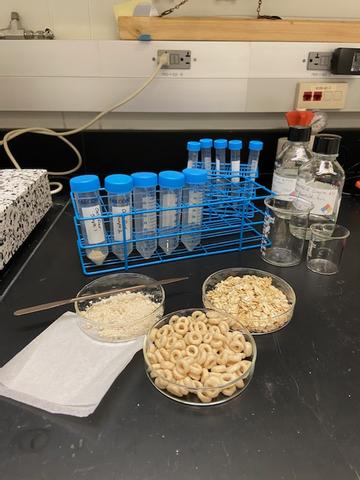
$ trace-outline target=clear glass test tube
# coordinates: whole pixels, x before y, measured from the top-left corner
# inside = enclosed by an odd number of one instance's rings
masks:
[[[165,254],[169,255],[178,247],[179,243],[181,225],[180,221],[181,217],[181,211],[182,191],[185,180],[184,174],[176,171],[164,171],[159,173],[160,199],[160,209],[166,209],[160,212],[159,230],[159,234],[165,236],[159,239],[159,245]]]
[[[156,235],[157,229],[156,198],[157,174],[150,172],[137,172],[132,175],[134,186],[133,194],[134,208],[135,210],[134,215],[136,239],[136,248],[143,258],[147,259],[151,257],[157,248],[157,242]],[[149,210],[149,213],[135,213],[138,211],[146,211]],[[147,237],[155,237],[147,240],[141,240],[141,238],[145,238]]]
[[[199,165],[199,155],[200,149],[201,147],[199,142],[195,141],[190,141],[187,143],[188,157],[187,168],[197,168]]]
[[[100,186],[99,178],[95,175],[83,175],[74,177],[70,181],[70,187],[74,197],[79,215],[82,217],[97,217],[103,214],[99,192]],[[105,228],[104,222],[102,218],[92,219],[94,220],[80,220],[80,226],[84,244],[91,247],[86,249],[86,257],[97,265],[102,265],[108,256],[109,250],[107,246],[97,247],[97,244],[106,243]]]
[[[240,172],[241,158],[242,140],[230,140],[228,146],[229,146],[230,154],[231,176],[231,181],[232,195],[234,196],[239,195]]]
[[[200,139],[201,151],[201,167],[209,172],[212,170],[212,154],[213,140],[208,138],[203,138],[205,139]]]
[[[307,267],[313,272],[325,275],[329,275],[336,274],[339,270],[340,263],[347,239],[350,235],[350,231],[346,227],[332,223],[315,223],[310,226],[311,235],[308,248],[307,257]]]
[[[189,208],[183,208],[182,215],[182,228],[183,232],[188,232],[182,234],[181,239],[187,250],[192,251],[201,241],[201,232],[203,216],[203,207],[197,206],[198,205],[203,204],[204,200],[207,181],[207,171],[204,169],[185,169],[183,172],[185,176],[185,187],[183,193],[183,200],[184,206]],[[187,233],[192,231],[190,230],[194,230],[194,233]]]
[[[105,188],[108,194],[109,212],[115,215],[122,214],[128,214],[121,216],[122,215],[111,217],[110,226],[112,240],[119,243],[111,246],[112,251],[120,260],[124,260],[133,250],[132,235],[132,196],[133,180],[129,175],[116,174],[105,177]]]

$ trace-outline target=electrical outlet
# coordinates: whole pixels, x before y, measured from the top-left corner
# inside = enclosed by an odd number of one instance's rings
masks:
[[[299,83],[298,86],[295,101],[295,108],[300,109],[340,109],[344,108],[345,104],[348,85],[347,83]]]
[[[331,52],[309,52],[308,56],[307,65],[307,70],[325,71],[329,71],[330,69],[331,60],[333,53]]]
[[[164,69],[191,69],[191,50],[157,50],[157,56],[158,62],[160,57],[163,53],[167,53],[169,56],[169,64],[162,67]]]

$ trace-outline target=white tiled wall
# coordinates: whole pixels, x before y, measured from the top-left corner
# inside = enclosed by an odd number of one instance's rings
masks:
[[[35,30],[49,27],[53,29],[57,39],[101,39],[118,39],[117,28],[113,13],[113,3],[121,3],[125,0],[0,0],[0,28],[7,26],[11,11],[19,11],[24,27]],[[277,128],[285,125],[283,115],[279,113],[262,113],[220,113],[216,114],[194,113],[112,113],[91,128],[117,129],[208,128]],[[355,19],[360,17],[360,0],[345,0],[346,8],[343,3],[326,0],[304,0],[300,1],[264,0],[262,14],[276,14],[285,17],[306,17]],[[76,112],[12,112],[2,111],[0,115],[0,128],[39,126],[47,126],[51,128],[72,128],[81,125],[92,117],[92,113]],[[190,0],[175,15],[232,15],[255,16],[257,0]],[[330,114],[330,126],[358,127],[360,120],[360,113],[353,112],[340,112]],[[159,12],[175,5],[180,0],[153,0]],[[68,57],[63,58],[60,51],[56,60],[60,71],[62,63],[70,61]],[[84,56],[82,62],[78,66],[81,71],[87,68],[88,59]],[[21,58],[21,68],[27,70],[26,55]],[[4,73],[6,61],[0,67]],[[46,61],[42,74],[46,76]],[[8,58],[12,59],[12,54],[9,50]],[[103,63],[108,61],[101,56]],[[85,77],[89,74],[83,71]]]
[[[117,30],[112,8],[113,4],[122,2],[125,0],[0,0],[0,28],[5,27],[8,23],[11,11],[19,11],[25,27],[33,30],[42,29],[48,26],[54,30],[57,38],[62,39],[117,39]],[[300,1],[290,0],[265,0],[263,6],[263,14],[270,14],[291,17],[343,18],[348,19],[360,18],[360,0],[345,0],[346,7],[340,2],[325,0],[304,0]],[[255,16],[257,0],[190,0],[186,4],[173,15],[232,15]],[[154,4],[160,12],[177,4],[179,0],[154,0]]]

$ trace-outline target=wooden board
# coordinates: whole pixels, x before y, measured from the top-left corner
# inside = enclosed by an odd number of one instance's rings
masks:
[[[360,21],[328,21],[306,20],[277,20],[207,17],[200,18],[188,17],[161,18],[157,17],[118,17],[120,39],[127,40],[136,40],[143,35],[150,35],[152,40],[182,40],[205,41],[270,41],[303,42],[324,42],[355,43],[360,42]]]

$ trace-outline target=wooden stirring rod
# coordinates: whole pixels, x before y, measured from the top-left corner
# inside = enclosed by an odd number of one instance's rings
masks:
[[[177,278],[173,278],[156,281],[153,283],[138,285],[130,287],[108,290],[110,291],[101,292],[93,294],[61,300],[38,305],[17,310],[14,313],[15,316],[19,316],[37,312],[51,309],[60,306],[83,301],[95,299],[100,297],[109,296],[119,293],[127,291],[134,291],[141,288],[148,287],[153,287],[161,285],[165,285],[169,284],[183,281],[188,279],[190,277],[179,277]]]

